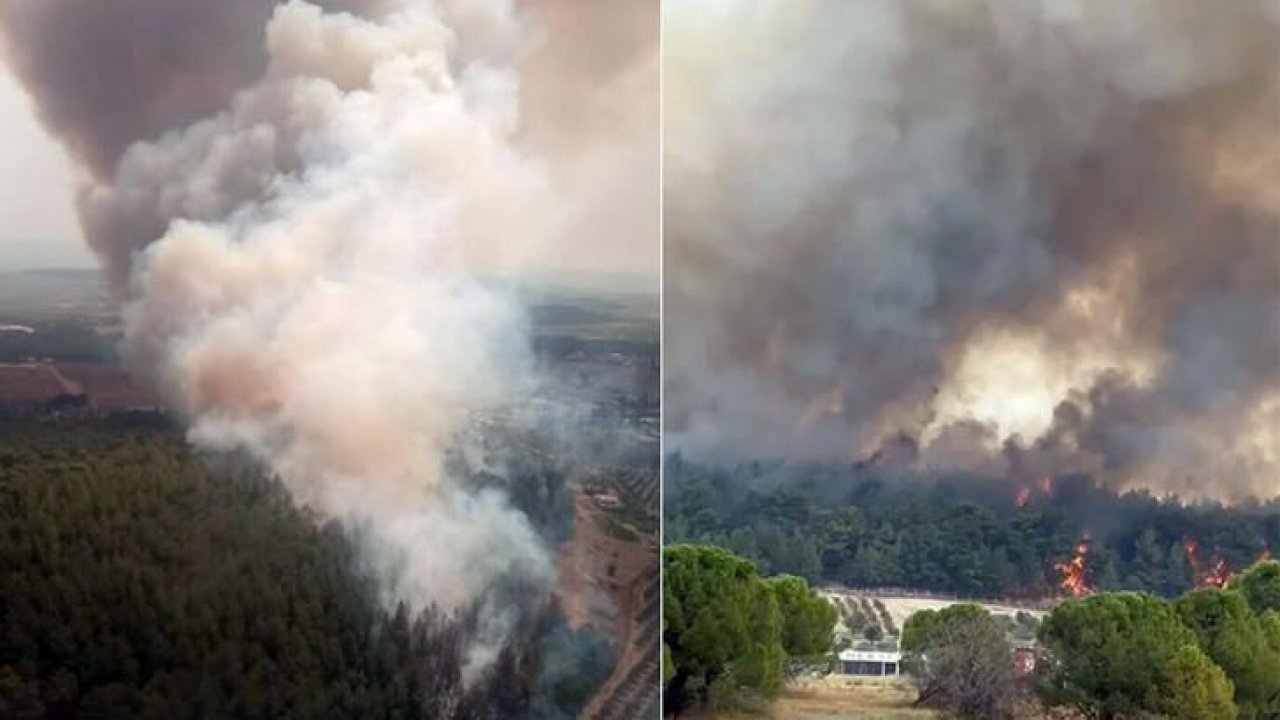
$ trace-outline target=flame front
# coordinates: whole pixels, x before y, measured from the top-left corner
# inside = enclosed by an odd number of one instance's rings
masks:
[[[1051,498],[1053,494],[1053,478],[1048,475],[1039,477],[1034,484],[1019,485],[1015,497],[1015,503],[1016,507],[1021,508],[1025,507],[1029,504],[1033,494],[1034,493],[1046,499]]]
[[[1211,569],[1198,578],[1197,583],[1197,587],[1207,587],[1220,588],[1225,587],[1234,574],[1229,565],[1225,559],[1219,558],[1214,563]]]
[[[1059,586],[1066,591],[1073,597],[1083,597],[1091,592],[1086,576],[1087,572],[1087,557],[1090,547],[1090,540],[1086,536],[1078,542],[1075,548],[1073,557],[1069,562],[1056,564],[1055,568],[1062,576]]]
[[[1203,569],[1199,553],[1199,544],[1195,537],[1187,536],[1183,540],[1183,545],[1188,565],[1191,571],[1195,588],[1221,588],[1226,586],[1233,576],[1234,572],[1225,558],[1216,556],[1208,570]],[[1264,555],[1268,552],[1264,544]]]

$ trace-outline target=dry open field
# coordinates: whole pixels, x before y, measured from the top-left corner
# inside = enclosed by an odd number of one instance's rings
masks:
[[[857,679],[839,676],[832,676],[826,678],[794,682],[774,705],[772,717],[802,720],[922,720],[938,717],[933,712],[912,707],[916,695],[914,687],[908,682],[900,680]]]
[[[767,716],[744,714],[697,714],[688,716],[696,720],[759,720],[764,717],[780,720],[935,720],[940,717],[935,711],[914,708],[915,690],[908,681],[893,679],[884,680],[831,676],[824,678],[793,682],[779,699],[773,703]],[[1016,712],[1016,716],[1028,720],[1084,720],[1082,716],[1067,709],[1046,710],[1032,699],[1025,699]]]
[[[916,695],[914,689],[907,681],[899,680],[855,679],[842,676],[832,676],[826,678],[794,681],[772,705],[768,717],[784,720],[932,720],[938,717],[936,713],[911,707]],[[760,715],[719,714],[704,716],[691,716],[707,720],[759,720]]]

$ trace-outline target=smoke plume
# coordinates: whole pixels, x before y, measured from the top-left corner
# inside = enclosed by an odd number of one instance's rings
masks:
[[[1280,69],[1275,52],[1280,6],[1269,1],[1114,3],[1074,0],[1028,3],[1013,0],[765,3],[710,0],[670,5],[664,20],[666,423],[673,447],[690,457],[865,457],[904,432],[918,464],[1030,476],[1081,470],[1109,483],[1229,499],[1280,492]]]
[[[527,321],[511,282],[546,273],[605,270],[653,275],[656,258],[656,11],[648,1],[624,2],[617,17],[574,3],[455,2],[451,0],[206,1],[128,0],[108,5],[67,0],[11,0],[0,11],[7,64],[31,91],[43,120],[81,167],[80,212],[84,231],[125,303],[126,353],[189,421],[191,438],[206,448],[246,450],[275,470],[301,502],[361,529],[393,598],[452,611],[492,597],[498,585],[548,592],[555,566],[534,527],[498,487],[479,490],[451,474],[446,453],[479,445],[492,420],[527,402],[537,386]],[[511,619],[507,608],[487,606],[481,639],[498,646]],[[473,663],[483,666],[494,647],[476,647]]]

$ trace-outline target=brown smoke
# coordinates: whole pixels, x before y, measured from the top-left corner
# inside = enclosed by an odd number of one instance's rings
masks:
[[[1082,469],[1108,482],[1228,498],[1279,493],[1276,420],[1280,401],[1280,214],[1280,64],[1275,62],[1278,9],[1268,2],[1115,4],[1085,0],[1049,4],[980,0],[967,2],[749,3],[684,2],[666,15],[665,344],[668,360],[667,427],[675,431],[672,445],[693,456],[862,456],[901,430],[921,438],[920,462],[937,467],[971,466],[1029,477]]]

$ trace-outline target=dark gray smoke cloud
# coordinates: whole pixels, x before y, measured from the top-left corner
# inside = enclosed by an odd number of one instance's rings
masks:
[[[9,63],[34,96],[43,120],[96,175],[108,178],[124,149],[134,141],[152,138],[224,108],[234,92],[260,77],[267,61],[262,34],[277,0],[120,0],[106,3],[71,0],[8,0],[0,10]],[[333,9],[368,10],[375,4],[367,0],[326,0],[315,4]]]
[[[124,0],[106,3],[71,0],[8,0],[0,6],[0,42],[6,64],[32,95],[43,124],[56,136],[93,183],[110,183],[126,149],[135,142],[152,140],[225,109],[236,92],[262,77],[268,62],[264,30],[279,0]],[[127,279],[131,253],[160,236],[171,218],[186,209],[173,197],[166,203],[155,197],[143,197],[137,191],[123,202],[108,203],[87,184],[81,188],[81,212],[87,238],[117,286]],[[248,198],[257,187],[241,187],[238,192],[224,191],[218,206],[199,208],[206,219]],[[373,12],[379,0],[319,0],[315,5],[334,10]],[[275,157],[258,160],[259,171]],[[246,182],[255,178],[240,170]]]
[[[1188,0],[1135,4],[1092,2],[729,2],[687,2],[669,8],[664,27],[666,95],[665,276],[666,416],[674,447],[693,457],[864,456],[901,431],[920,439],[919,462],[940,466],[968,465],[1018,474],[1087,470],[1112,483],[1223,497],[1280,493],[1276,450],[1280,420],[1280,86],[1276,47],[1280,6],[1273,2],[1204,3]],[[1030,396],[1040,396],[1038,423],[1007,423]]]
[[[129,281],[134,253],[162,235],[173,218],[215,220],[262,194],[273,178],[298,170],[297,144],[307,125],[287,94],[258,92],[243,98],[244,91],[272,71],[265,29],[282,0],[123,0],[107,3],[72,0],[7,0],[0,4],[0,49],[5,63],[32,95],[43,122],[87,175],[79,190],[79,209],[85,236],[119,289]],[[557,193],[576,198],[572,207],[550,216],[528,236],[555,236],[555,242],[528,240],[496,269],[506,271],[541,262],[543,271],[607,271],[649,276],[657,274],[658,198],[657,6],[653,0],[623,0],[605,5],[577,0],[514,0],[489,3],[443,0],[432,4],[453,33],[451,62],[459,68],[493,59],[516,66],[521,78],[519,131],[522,151],[555,158],[547,170]],[[318,0],[308,3],[329,12],[376,20],[404,7],[400,0]],[[367,56],[331,78],[347,92],[367,84]],[[335,48],[335,55],[351,50],[370,55],[369,48]],[[150,146],[126,155],[138,142]]]

